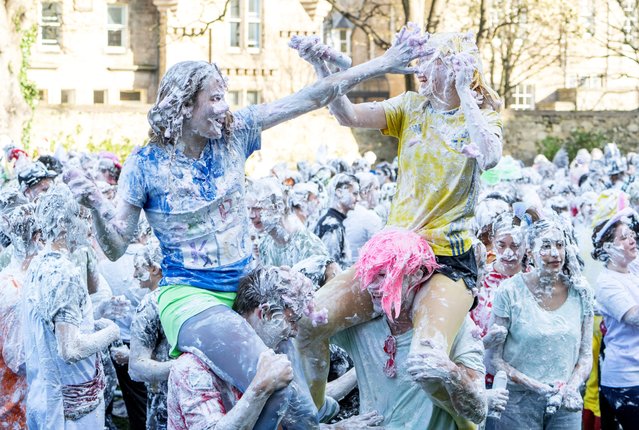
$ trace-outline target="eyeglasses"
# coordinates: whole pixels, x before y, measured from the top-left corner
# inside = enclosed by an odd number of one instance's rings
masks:
[[[395,378],[397,373],[395,361],[395,356],[397,351],[397,347],[396,338],[390,334],[386,339],[384,343],[384,352],[389,355],[389,357],[386,362],[383,370],[385,375],[389,378]]]

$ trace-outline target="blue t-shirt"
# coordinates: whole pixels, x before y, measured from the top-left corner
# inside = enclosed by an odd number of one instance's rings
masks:
[[[232,137],[209,140],[199,159],[189,158],[173,146],[150,144],[133,152],[125,162],[119,182],[118,192],[121,199],[144,210],[149,223],[160,242],[163,255],[163,278],[159,285],[183,284],[218,291],[236,291],[239,279],[244,275],[250,259],[250,245],[248,213],[245,206],[244,169],[246,159],[261,146],[261,125],[257,120],[255,107],[251,106],[235,113]]]

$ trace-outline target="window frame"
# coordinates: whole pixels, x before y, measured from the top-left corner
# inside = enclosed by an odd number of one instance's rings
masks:
[[[55,50],[59,50],[61,46],[62,32],[62,25],[63,5],[63,1],[41,1],[39,4],[38,29],[38,45],[46,49]],[[59,8],[56,22],[45,22],[44,17],[45,4],[57,4]],[[57,27],[57,38],[55,43],[48,43],[44,41],[51,41],[54,39],[43,39],[43,27]]]
[[[229,12],[225,19],[227,40],[226,45],[227,52],[234,53],[240,53],[244,51],[253,54],[260,53],[263,47],[263,30],[264,26],[263,19],[263,8],[264,2],[261,0],[231,0]],[[233,35],[233,30],[237,28],[238,39],[236,47],[232,45]],[[251,38],[250,31],[253,25],[258,27],[256,38]],[[251,12],[250,10],[252,3],[257,5],[256,11]],[[234,4],[237,4],[237,16],[233,16]],[[250,45],[254,40],[255,46]]]
[[[516,85],[511,94],[511,102],[508,107],[513,110],[535,110],[535,88],[534,84],[524,82]]]
[[[128,15],[128,5],[119,3],[108,3],[106,6],[106,40],[105,45],[107,53],[125,53],[128,47],[129,38],[128,31],[129,18]],[[109,21],[110,16],[109,11],[110,8],[120,8],[121,12],[122,22],[121,24],[110,24]],[[122,31],[121,41],[121,45],[115,45],[113,46],[109,45],[109,31]]]

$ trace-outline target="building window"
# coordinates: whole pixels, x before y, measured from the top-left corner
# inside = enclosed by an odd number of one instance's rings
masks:
[[[340,52],[344,53],[348,56],[351,56],[351,40],[352,30],[345,28],[338,28],[331,31],[331,39],[332,37],[331,45]]]
[[[248,24],[247,47],[259,49],[261,44],[260,42],[261,36],[261,17],[260,0],[248,0]]]
[[[246,48],[252,51],[258,51],[261,47],[262,27],[261,0],[231,0],[229,6],[229,14],[226,20],[228,25],[229,37],[229,47],[233,49]]]
[[[71,89],[65,89],[61,90],[61,104],[75,104],[75,90]]]
[[[598,74],[594,75],[577,75],[572,78],[569,83],[569,88],[595,89],[600,89],[606,86],[605,78],[605,74]]]
[[[44,2],[41,4],[40,25],[40,41],[42,45],[50,45],[59,46],[61,37],[62,3],[58,2]]]
[[[259,91],[247,91],[246,93],[246,97],[247,105],[255,105],[260,103]]]
[[[228,103],[231,107],[240,107],[240,91],[234,90],[236,91],[228,91],[227,94],[226,98]]]
[[[127,102],[139,102],[142,100],[142,96],[141,91],[131,90],[121,90],[120,93],[120,101]]]
[[[241,23],[240,4],[240,0],[231,0],[230,5],[230,13],[228,21],[229,25],[229,46],[233,48],[240,48]]]
[[[94,90],[93,93],[93,103],[96,104],[105,104],[106,102],[106,90]]]
[[[534,85],[530,84],[518,84],[514,89],[511,96],[511,102],[509,107],[516,110],[531,110],[535,108],[534,93]]]
[[[39,89],[38,92],[38,99],[39,103],[45,104],[48,103],[48,91],[45,89]]]
[[[107,47],[126,47],[127,7],[124,5],[107,5]]]

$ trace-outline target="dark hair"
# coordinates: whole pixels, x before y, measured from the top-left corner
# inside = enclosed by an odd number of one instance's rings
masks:
[[[592,240],[593,245],[594,249],[591,253],[593,259],[605,262],[608,261],[609,257],[608,253],[604,250],[604,244],[606,243],[613,242],[616,229],[619,225],[623,224],[623,220],[619,220],[611,225],[606,231],[603,235],[599,241],[596,241],[596,237],[604,227],[607,221],[606,219],[600,223],[593,229]]]
[[[50,155],[42,155],[36,160],[40,162],[49,170],[55,171],[58,174],[62,173],[63,169],[64,169],[62,163],[56,158]]]
[[[348,173],[339,173],[332,179],[334,182],[334,190],[336,190],[352,184],[359,184],[359,179],[355,175]]]
[[[294,275],[290,278],[281,276],[283,271],[291,269],[268,266],[259,266],[240,280],[236,298],[233,305],[233,310],[242,315],[248,314],[261,305],[268,303],[272,308],[291,309],[296,314],[301,316],[304,310],[312,299],[314,290],[311,281],[299,282],[300,279],[306,279],[302,274],[292,271]],[[294,279],[295,274],[299,279]]]

